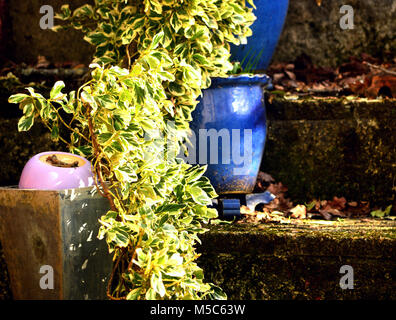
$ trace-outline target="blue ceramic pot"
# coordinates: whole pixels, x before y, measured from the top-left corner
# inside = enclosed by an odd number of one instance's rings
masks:
[[[268,66],[271,60],[283,28],[284,23],[287,13],[289,1],[287,0],[254,0],[257,9],[253,11],[257,18],[251,27],[253,35],[247,38],[247,44],[238,46],[231,45],[231,60],[242,62],[242,67],[246,68],[249,61],[254,65],[254,70],[264,71]],[[257,59],[256,63],[253,62]]]
[[[192,142],[195,147],[190,152],[190,163],[194,163],[191,159],[202,165],[208,164],[207,175],[218,194],[228,194],[237,193],[244,194],[253,192],[265,145],[266,133],[266,113],[263,95],[263,86],[271,84],[267,75],[257,75],[251,76],[241,75],[224,78],[213,78],[211,87],[203,91],[203,95],[192,115],[193,119],[190,126],[194,134]]]

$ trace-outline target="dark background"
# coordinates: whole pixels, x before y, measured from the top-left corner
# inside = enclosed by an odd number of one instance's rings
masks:
[[[316,0],[290,0],[289,8],[284,30],[272,61],[292,61],[302,53],[309,55],[315,64],[323,66],[334,66],[346,60],[352,55],[358,55],[363,52],[380,58],[392,54],[391,50],[396,48],[395,32],[396,28],[396,1],[390,0],[322,0],[322,5],[317,7]],[[64,0],[0,0],[0,8],[3,12],[0,16],[5,26],[4,33],[2,37],[3,53],[13,60],[18,63],[22,62],[35,63],[38,55],[44,55],[51,62],[66,61],[77,61],[83,63],[90,63],[93,50],[82,38],[78,31],[64,31],[56,33],[49,30],[43,30],[38,26],[41,16],[39,12],[41,5],[52,5],[57,13],[62,4],[69,3],[72,8],[91,1],[77,0],[70,1]],[[354,30],[342,30],[339,25],[340,18],[344,16],[340,12],[340,7],[346,4],[350,5],[355,9]],[[9,21],[4,21],[4,8],[5,3],[9,8]],[[6,36],[8,41],[6,47],[3,43]]]

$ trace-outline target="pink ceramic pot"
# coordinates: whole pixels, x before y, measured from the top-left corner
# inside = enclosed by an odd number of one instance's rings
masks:
[[[91,169],[91,163],[83,157],[69,153],[54,151],[38,153],[27,162],[22,172],[19,184],[19,189],[31,189],[54,190],[67,189],[92,186],[94,183],[93,175]],[[52,156],[55,155],[56,159]]]

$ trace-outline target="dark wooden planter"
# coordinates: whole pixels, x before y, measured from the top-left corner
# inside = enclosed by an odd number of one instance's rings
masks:
[[[85,188],[55,191],[37,190],[23,190],[15,188],[0,188],[0,238],[10,278],[12,294],[14,299],[104,299],[106,295],[106,286],[113,265],[105,241],[97,239],[98,230],[100,225],[98,220],[108,209],[108,201],[99,194],[92,191],[96,190],[89,187]],[[54,289],[42,289],[40,285],[40,279],[48,274],[39,272],[42,266],[52,266]]]

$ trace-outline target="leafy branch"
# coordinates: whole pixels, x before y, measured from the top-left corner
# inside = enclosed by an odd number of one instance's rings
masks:
[[[65,25],[56,27],[55,31],[65,27],[72,27],[82,31],[86,40],[96,47],[90,81],[74,92],[63,94],[63,81],[55,84],[48,99],[28,87],[29,94],[24,93],[11,96],[9,101],[20,105],[24,113],[18,124],[19,131],[27,131],[32,127],[36,118],[40,118],[50,130],[53,139],[59,139],[67,144],[71,152],[79,154],[91,160],[98,190],[110,202],[110,210],[101,217],[98,237],[105,240],[115,263],[107,289],[109,299],[225,299],[225,294],[216,285],[205,282],[202,269],[195,263],[199,256],[195,250],[200,234],[207,231],[203,226],[217,216],[217,211],[206,207],[217,194],[204,174],[206,167],[192,166],[176,157],[189,132],[189,121],[203,89],[210,86],[212,76],[225,76],[232,68],[229,58],[229,43],[241,44],[251,35],[250,26],[256,18],[244,0],[192,0],[188,1],[168,0],[95,0],[94,5],[85,5],[73,11],[65,4],[57,16]],[[59,136],[60,128],[70,132],[69,140]],[[69,123],[63,116],[68,114],[73,115]]]

